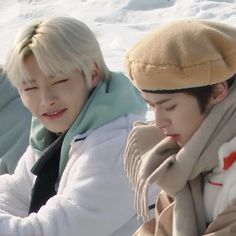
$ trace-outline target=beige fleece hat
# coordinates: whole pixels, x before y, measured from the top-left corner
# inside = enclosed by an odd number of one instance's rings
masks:
[[[126,70],[132,82],[141,90],[168,90],[198,87],[215,84],[227,80],[236,73],[236,28],[226,24],[217,22],[200,20],[179,20],[159,27],[137,43],[127,54],[125,61]]]

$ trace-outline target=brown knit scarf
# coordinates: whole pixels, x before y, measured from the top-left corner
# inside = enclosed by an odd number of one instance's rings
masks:
[[[230,91],[227,97],[220,103],[214,106],[200,127],[185,146],[181,149],[169,138],[165,138],[161,140],[160,130],[154,126],[149,124],[138,124],[129,135],[125,158],[125,166],[128,177],[134,188],[135,194],[135,206],[138,214],[146,219],[148,218],[147,195],[149,186],[154,183],[160,186],[169,196],[173,197],[175,202],[173,216],[173,236],[196,236],[202,234],[206,229],[204,211],[201,191],[200,174],[210,171],[218,165],[218,150],[221,145],[233,138],[236,134],[236,85]]]

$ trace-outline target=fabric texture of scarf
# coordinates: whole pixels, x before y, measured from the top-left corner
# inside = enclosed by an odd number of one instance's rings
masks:
[[[146,219],[148,218],[147,197],[149,186],[154,183],[158,185],[170,196],[174,199],[173,220],[173,236],[177,236],[188,235],[195,236],[203,234],[206,229],[205,217],[202,196],[202,175],[209,172],[218,165],[218,151],[221,145],[236,136],[236,86],[234,85],[230,90],[228,96],[221,102],[214,106],[202,124],[189,141],[183,148],[179,148],[177,144],[167,137],[160,141],[160,130],[152,125],[143,124],[136,126],[130,134],[128,140],[125,157],[125,167],[130,181],[134,188],[135,194],[135,206],[139,215]]]
[[[1,97],[0,102],[0,147],[0,174],[9,173],[13,173],[19,159],[25,151],[29,143],[30,124],[31,120],[31,115],[29,111],[24,107],[21,101],[18,93],[16,89],[12,87],[8,79],[5,74],[0,72],[0,93]]]
[[[102,126],[122,116],[129,114],[146,114],[147,107],[140,94],[140,93],[129,81],[122,73],[118,73],[112,72],[111,80],[107,83],[106,81],[101,81],[91,95],[80,113],[75,121],[67,132],[62,145],[60,162],[59,177],[62,173],[68,160],[68,155],[70,147],[70,144],[75,135],[79,134],[83,134]],[[38,119],[34,117],[32,121],[30,140],[31,145],[38,156],[41,156],[44,149],[44,144],[45,132],[48,132],[46,128],[43,125]]]

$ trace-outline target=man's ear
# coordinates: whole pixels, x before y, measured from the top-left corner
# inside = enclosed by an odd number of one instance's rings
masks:
[[[213,93],[211,99],[214,105],[215,104],[221,102],[228,94],[229,88],[228,90],[228,86],[226,82],[220,82],[222,83],[215,84],[213,89]]]
[[[100,71],[97,64],[95,63],[94,62],[94,66],[92,70],[92,76],[91,74],[92,78],[92,88],[96,87],[100,80]]]

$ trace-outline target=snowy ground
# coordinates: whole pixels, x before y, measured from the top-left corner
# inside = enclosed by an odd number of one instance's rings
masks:
[[[105,59],[109,67],[113,70],[123,70],[123,61],[126,51],[138,40],[147,33],[162,23],[172,20],[183,18],[194,18],[216,20],[232,24],[236,26],[236,0],[217,1],[211,0],[6,0],[0,0],[0,64],[4,64],[7,52],[18,30],[24,25],[28,23],[35,18],[39,18],[56,15],[65,15],[75,17],[85,22],[95,33],[103,51]]]
[[[160,24],[167,21],[182,18],[197,18],[223,21],[236,25],[236,1],[232,0],[223,1],[203,0],[17,0],[0,0],[0,64],[3,64],[9,47],[17,31],[24,25],[33,19],[47,16],[58,15],[66,15],[75,17],[83,21],[88,24],[90,28],[94,31],[101,45],[107,64],[114,70],[123,70],[123,59],[126,51],[132,44],[138,40],[145,34]]]

